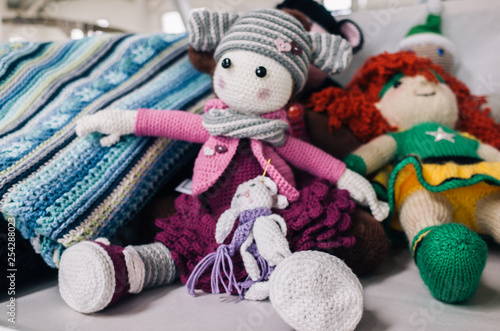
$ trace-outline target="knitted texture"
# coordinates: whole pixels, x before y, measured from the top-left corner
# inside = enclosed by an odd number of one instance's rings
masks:
[[[486,243],[477,235],[462,225],[454,224],[447,224],[423,229],[413,240],[412,246],[415,251],[415,259],[423,280],[435,297],[445,302],[454,303],[466,301],[473,296],[477,289],[486,262],[487,252]]]
[[[59,272],[59,285],[62,298],[74,310],[84,313],[92,313],[103,309],[131,293],[139,293],[142,289],[165,285],[171,283],[176,278],[176,269],[168,249],[161,242],[148,245],[122,247],[110,244],[106,239],[100,238],[93,242],[86,241],[73,246],[68,249],[62,254]]]
[[[217,63],[227,51],[245,50],[264,55],[276,61],[285,67],[291,74],[295,82],[296,91],[300,91],[305,83],[310,62],[329,74],[339,73],[349,64],[352,58],[352,49],[347,41],[338,36],[326,34],[308,33],[297,19],[280,10],[272,9],[256,10],[248,12],[234,20],[226,14],[211,13],[202,8],[192,12],[188,25],[192,45],[196,50],[207,51],[215,50],[214,56]],[[221,38],[222,33],[230,23],[232,25]],[[207,18],[213,18],[209,22]]]
[[[176,201],[177,214],[165,219],[158,219],[156,224],[162,231],[157,234],[156,240],[162,242],[171,250],[173,258],[180,273],[181,280],[185,283],[197,263],[208,254],[215,252],[218,246],[215,240],[216,225],[220,215],[229,208],[233,196],[239,184],[262,174],[262,169],[251,154],[238,152],[233,160],[228,170],[223,176],[224,180],[219,182],[213,189],[197,198],[182,194]],[[325,250],[335,247],[351,247],[355,242],[355,238],[348,234],[351,224],[350,215],[354,209],[354,204],[347,191],[339,190],[329,186],[328,182],[324,180],[304,180],[309,176],[301,176],[298,185],[300,192],[300,198],[285,209],[275,211],[287,222],[287,237],[292,251],[297,251],[314,249]],[[245,280],[247,275],[238,251],[233,258],[234,274],[237,281],[241,282]],[[196,288],[211,292],[211,280],[210,273],[205,273],[199,278]],[[225,243],[229,243],[232,233],[230,233]],[[219,289],[224,291],[223,286]]]
[[[358,276],[369,274],[379,267],[388,255],[389,245],[389,241],[387,236],[381,223],[375,220],[371,214],[359,208],[357,208],[351,216],[352,220],[352,226],[349,232],[356,240],[354,245],[348,248],[342,247],[335,248],[325,251],[343,260],[352,270]]]
[[[496,241],[500,243],[500,222],[491,222],[488,220],[493,220],[497,218],[500,213],[500,192],[488,197],[484,199],[478,204],[476,213],[478,221],[479,228],[482,233],[487,233],[491,235]]]
[[[105,107],[117,109],[135,109],[141,107],[168,109],[184,108],[191,112],[200,110],[196,103],[209,93],[211,86],[210,78],[195,71],[187,58],[187,40],[183,35],[108,35],[74,41],[47,43],[13,43],[0,45],[0,81],[3,91],[0,98],[0,185],[1,209],[5,216],[13,216],[23,237],[30,240],[39,251],[46,263],[53,267],[57,266],[62,249],[84,240],[112,235],[132,218],[161,184],[173,176],[197,151],[196,146],[185,142],[175,142],[164,139],[125,137],[112,148],[102,148],[99,143],[101,136],[96,133],[79,139],[74,136],[75,121],[84,115],[93,113]]]
[[[90,313],[101,310],[111,303],[127,293],[127,284],[125,262],[120,254],[123,249],[110,247],[108,251],[106,245],[95,242],[83,242],[67,250],[61,260],[59,272],[59,289],[62,297],[67,304],[73,309],[82,313]]]
[[[328,113],[330,129],[347,126],[360,141],[366,142],[385,133],[405,128],[397,128],[389,124],[375,105],[380,101],[380,92],[395,75],[403,73],[405,77],[424,76],[430,82],[439,82],[436,73],[452,91],[456,99],[459,117],[455,129],[472,135],[484,142],[500,149],[500,125],[491,118],[487,107],[483,107],[487,99],[483,96],[473,95],[464,84],[428,59],[419,57],[409,52],[401,52],[392,54],[385,53],[369,58],[363,66],[359,69],[354,78],[345,89],[328,88],[311,96],[310,105],[317,111]],[[444,109],[436,109],[435,115],[442,114]],[[416,112],[410,116],[418,116]],[[422,122],[429,121],[424,118]],[[414,105],[410,102],[409,107]]]
[[[441,18],[440,14],[429,14],[425,24],[415,26],[411,28],[403,40],[399,44],[399,50],[412,50],[419,56],[424,56],[430,58],[440,65],[446,64],[445,70],[451,73],[454,63],[454,59],[458,59],[458,52],[455,45],[441,33]],[[418,46],[431,45],[435,47],[423,49]],[[427,53],[432,49],[434,53]]]
[[[283,319],[291,326],[298,331],[331,330],[354,330],[362,316],[363,308],[363,296],[361,284],[357,278],[347,266],[337,257],[320,252],[310,251],[305,251],[292,254],[278,265],[270,277],[270,300],[274,308]]]
[[[137,135],[146,133],[155,136],[168,137],[172,136],[194,142],[200,142],[204,143],[198,155],[193,172],[193,184],[192,189],[194,195],[200,195],[213,187],[221,179],[236,155],[240,140],[235,138],[223,137],[212,137],[204,127],[200,116],[181,112],[170,112],[154,110],[141,109],[137,115],[137,121],[135,127],[135,131]],[[294,201],[298,199],[299,195],[295,187],[294,177],[289,164],[306,171],[318,177],[327,179],[335,184],[345,170],[345,164],[317,148],[292,136],[287,136],[283,146],[274,147],[260,141],[252,139],[249,147],[241,152],[253,154],[261,167],[261,173],[266,167],[269,176],[278,186],[280,193],[286,196],[289,201]],[[285,111],[275,111],[265,115],[267,119],[282,119],[281,115],[286,116]],[[273,161],[268,165],[269,157]],[[222,103],[220,107],[226,107]]]
[[[384,202],[378,201],[375,191],[370,191],[371,188],[370,183],[365,180],[361,175],[348,169],[347,168],[343,175],[339,179],[336,186],[340,189],[348,189],[352,198],[360,204],[369,206],[375,219],[382,221],[386,218],[389,213],[389,205]],[[370,192],[370,194],[366,194],[365,192]]]
[[[194,286],[203,272],[213,264],[211,276],[212,286],[212,293],[219,293],[219,281],[224,281],[222,271],[229,280],[229,284],[222,284],[229,295],[234,287],[242,299],[245,290],[256,282],[268,280],[268,276],[272,270],[268,266],[275,266],[284,258],[291,254],[285,235],[287,226],[283,218],[272,213],[270,208],[274,207],[282,209],[288,207],[288,202],[284,196],[277,194],[277,186],[270,178],[259,176],[239,185],[231,202],[231,208],[225,211],[218,220],[215,235],[217,243],[221,244],[214,253],[208,255],[200,261],[190,276],[187,283],[188,293],[194,294]],[[245,268],[250,278],[242,284],[237,282],[234,275],[232,259],[237,249],[239,249]],[[237,217],[239,222],[229,245],[222,244],[231,231]],[[226,271],[226,262],[229,266],[229,272]]]
[[[150,245],[133,246],[143,261],[145,270],[145,275],[143,288],[147,288],[160,287],[172,283],[176,277],[176,268],[169,250],[161,243],[148,244]]]
[[[282,146],[285,142],[286,137],[284,132],[290,127],[286,121],[274,119],[267,119],[260,116],[246,115],[231,109],[217,109],[213,108],[202,116],[204,128],[213,136],[222,136],[236,138],[250,138],[264,141],[275,146]]]
[[[297,10],[306,15],[312,22],[311,31],[314,31],[315,24],[319,25],[324,31],[336,35],[338,35],[349,41],[353,49],[353,53],[355,54],[362,49],[364,41],[363,38],[363,34],[360,28],[351,20],[341,20],[338,23],[332,13],[322,5],[316,1],[312,0],[286,0],[276,6],[279,9],[290,9]]]
[[[438,163],[455,158],[463,159],[465,164],[465,160],[480,162],[477,152],[480,142],[463,135],[456,131],[439,124],[433,123],[423,123],[403,132],[393,133],[388,133],[396,140],[397,146],[396,153],[394,157],[395,161],[399,161],[410,154],[418,155],[424,162],[433,163]]]
[[[80,119],[75,130],[78,136],[82,137],[94,132],[93,127],[98,126],[101,133],[109,135],[100,140],[101,145],[107,147],[115,144],[120,140],[120,136],[133,134],[137,115],[137,111],[126,110],[110,109],[105,112],[99,112],[93,116]]]

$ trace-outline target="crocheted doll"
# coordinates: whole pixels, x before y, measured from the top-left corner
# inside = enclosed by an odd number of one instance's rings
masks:
[[[388,215],[388,205],[378,201],[370,184],[361,176],[345,168],[345,164],[318,149],[287,134],[287,125],[283,108],[294,92],[300,91],[306,80],[308,66],[311,62],[329,74],[340,72],[349,62],[352,54],[350,45],[342,38],[327,34],[308,33],[296,18],[280,10],[269,9],[252,11],[242,16],[198,10],[193,11],[188,24],[191,45],[194,49],[208,52],[213,51],[216,64],[213,76],[214,89],[219,99],[205,103],[205,112],[202,116],[181,111],[164,111],[145,109],[139,111],[108,109],[81,119],[77,124],[76,133],[81,136],[97,131],[106,135],[100,143],[108,146],[118,141],[121,135],[156,136],[185,140],[203,144],[195,163],[193,174],[192,195],[181,195],[176,202],[177,213],[170,218],[157,220],[157,226],[161,229],[154,244],[124,248],[101,242],[83,242],[67,249],[61,257],[59,278],[62,298],[75,310],[86,313],[99,311],[129,293],[138,293],[144,288],[169,284],[178,274],[184,283],[200,260],[219,246],[214,239],[215,227],[220,215],[228,208],[238,185],[261,174],[269,159],[268,175],[277,185],[280,193],[291,202],[286,210],[277,211],[287,222],[287,237],[292,251],[350,247],[355,239],[345,234],[351,223],[348,215],[354,207],[347,193],[355,200],[370,207],[375,217],[380,220]],[[326,308],[331,309],[329,314],[305,316],[319,325],[324,325],[339,317],[330,304],[334,302],[333,295],[326,298],[322,295],[324,289],[315,288],[309,295],[322,297]],[[295,180],[289,164],[324,179]],[[234,273],[237,281],[245,280],[247,274],[241,262],[241,257],[236,252],[234,262]],[[211,292],[211,278],[208,272],[199,277],[196,287]],[[303,274],[315,278],[315,270]],[[325,271],[329,264],[318,269]],[[283,305],[294,304],[284,300]],[[86,279],[84,287],[80,279]],[[298,280],[304,275],[296,275]]]
[[[453,42],[442,34],[441,29],[441,25],[442,19],[441,15],[443,10],[441,0],[428,0],[427,5],[429,13],[425,24],[418,25],[411,28],[403,40],[400,41],[398,48],[400,51],[405,50],[414,52],[418,56],[429,58],[435,63],[443,67],[443,69],[449,73],[454,74],[456,70],[459,59],[459,55],[456,47]],[[490,94],[486,98],[487,102],[483,108],[489,108],[493,119],[500,124],[500,92],[495,92]]]
[[[199,277],[208,267],[212,266],[212,293],[219,293],[219,280],[228,294],[235,290],[245,299],[256,300],[263,300],[269,297],[278,312],[285,320],[298,329],[310,330],[311,325],[297,319],[307,309],[311,310],[307,315],[320,313],[317,309],[328,315],[328,311],[324,311],[324,302],[320,296],[311,297],[308,292],[306,298],[300,295],[302,288],[326,288],[336,300],[337,309],[344,311],[334,324],[314,325],[319,331],[330,328],[335,330],[349,328],[356,325],[362,314],[362,289],[356,277],[337,257],[324,253],[308,251],[299,252],[299,258],[293,256],[286,239],[287,225],[282,217],[272,212],[271,208],[283,209],[289,205],[285,196],[277,194],[278,186],[268,177],[259,176],[242,184],[238,187],[231,203],[231,208],[225,211],[218,220],[215,235],[217,243],[221,244],[214,253],[207,255],[195,268],[186,285],[190,294],[194,294],[194,286]],[[232,259],[239,247],[248,278],[243,282],[237,282],[234,276]],[[305,279],[290,279],[290,275],[303,274],[307,265],[302,264],[303,259],[319,262],[326,262],[329,266],[320,273],[316,272],[317,264],[308,273],[312,276]],[[290,293],[297,293],[293,299],[296,309],[282,309],[288,305],[283,305]],[[222,244],[233,228],[234,223],[238,218],[239,222],[230,245]],[[288,278],[289,286],[282,286],[281,278]],[[276,266],[282,263],[286,266],[274,271]],[[228,282],[227,286],[224,281],[223,272]],[[347,328],[343,323],[350,324]]]
[[[282,217],[272,212],[271,208],[285,209],[288,205],[288,201],[285,196],[277,194],[278,186],[268,177],[260,176],[239,185],[231,202],[231,208],[225,211],[220,217],[217,223],[215,235],[217,243],[222,245],[218,247],[216,252],[210,254],[200,261],[190,276],[186,285],[190,294],[194,294],[194,286],[200,276],[207,268],[213,264],[211,279],[212,293],[219,293],[219,279],[223,282],[226,292],[230,295],[234,286],[242,299],[244,290],[249,288],[253,283],[260,281],[267,281],[272,270],[268,267],[277,266],[277,263],[291,254],[286,237],[286,223]],[[237,282],[234,276],[231,258],[235,253],[239,248],[245,269],[249,276],[249,282]],[[232,240],[229,245],[222,244],[230,233],[237,219],[240,219]],[[231,274],[226,274],[229,284],[225,285],[221,275],[221,269],[225,269],[226,258]]]
[[[364,42],[363,33],[357,24],[351,20],[345,19],[337,21],[332,14],[321,4],[314,0],[286,0],[276,6],[279,9],[286,9],[299,11],[306,16],[310,25],[310,31],[322,33],[327,33],[339,36],[348,41],[351,45],[354,55],[362,49]],[[308,78],[301,94],[302,97],[308,97],[310,93],[321,88],[325,88],[331,86],[342,87],[339,83],[334,80],[326,73],[318,69],[314,65],[310,65],[308,74]]]
[[[449,303],[465,301],[475,294],[486,260],[487,246],[477,233],[491,236],[500,243],[500,127],[480,109],[486,98],[471,95],[467,87],[428,59],[420,58],[408,51],[394,54],[385,53],[368,59],[349,84],[346,90],[328,89],[313,95],[312,102],[318,111],[326,109],[330,117],[330,125],[334,127],[348,126],[364,144],[344,159],[348,167],[363,175],[370,175],[383,168],[385,172],[375,179],[386,178],[387,195],[393,215],[386,224],[390,232],[403,230],[410,244],[410,249],[424,281],[436,298]]]
[[[443,67],[448,73],[452,73],[458,59],[458,53],[456,48],[452,41],[444,36],[441,31],[441,21],[442,5],[441,0],[428,0],[427,7],[429,12],[425,24],[415,26],[410,29],[405,37],[398,45],[399,50],[413,51],[418,56],[429,58],[435,63]]]

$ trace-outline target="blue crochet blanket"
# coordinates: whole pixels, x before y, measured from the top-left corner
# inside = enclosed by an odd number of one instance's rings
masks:
[[[0,209],[4,217],[16,219],[16,227],[50,266],[57,267],[61,252],[67,247],[84,240],[111,236],[133,218],[160,186],[195,155],[199,147],[189,143],[156,138],[123,137],[119,143],[109,149],[99,145],[100,135],[96,133],[82,138],[75,137],[75,120],[104,108],[127,109],[149,108],[164,109],[181,109],[198,113],[211,91],[211,78],[194,70],[187,57],[187,40],[185,35],[152,35],[106,35],[74,41],[46,43],[23,42],[0,44]]]

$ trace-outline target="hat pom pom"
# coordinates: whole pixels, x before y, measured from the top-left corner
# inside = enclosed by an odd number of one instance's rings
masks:
[[[440,15],[442,12],[442,4],[441,0],[428,0],[427,3],[428,12],[431,14],[438,15]]]

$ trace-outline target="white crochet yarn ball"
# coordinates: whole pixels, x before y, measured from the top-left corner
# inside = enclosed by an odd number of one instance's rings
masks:
[[[334,330],[338,331],[347,330],[354,330],[362,317],[363,307],[363,295],[361,283],[346,264],[337,257],[325,253],[314,251],[305,251],[292,254],[278,265],[270,277],[270,300],[278,313],[287,323],[298,331],[305,330],[309,331],[318,330]]]
[[[109,304],[113,296],[115,288],[115,275],[112,260],[104,249],[96,243],[90,242],[82,242],[67,249],[62,255],[59,270],[59,291],[64,301],[73,309],[81,313],[92,313],[103,309]]]

